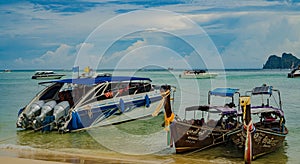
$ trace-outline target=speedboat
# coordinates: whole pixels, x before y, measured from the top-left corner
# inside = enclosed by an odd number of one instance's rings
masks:
[[[33,74],[32,79],[42,80],[47,79],[59,79],[64,76],[66,75],[62,74],[58,74],[53,71],[36,71],[34,75]]]
[[[282,146],[286,136],[288,134],[288,130],[285,125],[285,119],[280,96],[280,91],[270,86],[262,85],[264,86],[256,87],[251,91],[246,92],[246,96],[240,96],[240,103],[243,109],[239,113],[238,115],[243,118],[243,125],[239,128],[231,132],[227,135],[230,141],[242,152],[244,152],[244,157],[245,163],[251,163],[251,161],[265,154],[273,152],[277,150]]]
[[[189,78],[196,79],[201,79],[214,78],[219,74],[215,73],[210,73],[205,70],[186,70],[181,74],[179,76],[180,78],[184,78],[191,79]]]
[[[288,74],[288,78],[291,78],[300,77],[300,66],[299,64],[298,68],[294,69],[289,73]]]
[[[239,120],[237,120],[237,113],[240,105],[234,105],[234,99],[238,99],[239,95],[238,89],[230,88],[217,88],[208,92],[208,105],[198,106],[191,106],[186,108],[184,117],[182,120],[180,117],[176,116],[173,121],[170,125],[171,135],[171,142],[175,144],[176,153],[181,153],[201,151],[217,145],[223,144],[227,142],[226,138],[226,134],[240,126]],[[210,101],[216,96],[225,100],[229,99],[231,101],[223,105],[215,105],[220,103]],[[171,112],[171,111],[166,110],[165,113],[167,114]],[[214,100],[218,100],[218,98],[214,98]]]
[[[30,129],[46,131],[58,130],[60,132],[64,132],[77,131],[81,129],[86,129],[95,127],[111,125],[133,120],[144,117],[151,116],[152,112],[158,107],[162,98],[160,90],[161,86],[151,84],[152,80],[149,78],[125,76],[109,76],[106,73],[105,76],[99,76],[95,77],[57,80],[41,82],[40,85],[46,85],[45,89],[41,91],[23,108],[18,112],[17,128]]]

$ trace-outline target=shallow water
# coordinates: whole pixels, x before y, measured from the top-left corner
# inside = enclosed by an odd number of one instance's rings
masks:
[[[20,157],[42,159],[45,157],[44,151],[49,151],[53,160],[77,163],[84,163],[103,162],[101,156],[106,158],[111,157],[110,161],[113,163],[121,159],[130,163],[142,162],[153,163],[193,163],[197,162],[206,163],[243,163],[242,155],[235,148],[226,146],[215,147],[204,151],[181,155],[175,154],[174,148],[167,147],[167,134],[161,126],[164,117],[161,115],[157,117],[134,121],[118,125],[98,128],[87,131],[83,131],[74,133],[60,134],[53,132],[45,134],[40,132],[26,131],[15,128],[18,110],[27,104],[41,88],[36,84],[40,81],[30,79],[34,71],[14,71],[10,73],[0,73],[0,105],[0,145],[1,155],[6,155],[10,153]],[[219,76],[215,79],[203,79],[195,80],[177,78],[181,71],[149,71],[137,72],[123,71],[114,73],[120,75],[133,75],[137,76],[150,77],[154,84],[171,84],[176,86],[175,101],[173,105],[175,113],[182,117],[184,116],[183,109],[188,106],[194,105],[207,104],[207,92],[216,87],[228,87],[239,88],[242,94],[246,91],[263,84],[271,85],[281,91],[283,106],[285,112],[286,122],[289,132],[283,147],[276,152],[263,156],[252,163],[297,163],[300,159],[300,143],[298,143],[300,137],[299,114],[300,106],[299,98],[300,96],[300,78],[291,79],[287,78],[288,70],[240,70],[234,71],[219,72]],[[72,76],[72,72],[62,72],[59,73],[66,73],[68,78]],[[80,156],[71,154],[80,154]],[[67,154],[61,155],[62,152]]]

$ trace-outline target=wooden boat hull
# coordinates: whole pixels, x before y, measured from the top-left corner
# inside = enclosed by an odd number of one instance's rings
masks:
[[[252,140],[252,158],[253,160],[265,154],[267,154],[275,151],[282,146],[284,141],[287,134],[287,128],[285,133],[262,129],[258,128],[255,132],[251,134]],[[241,127],[240,129],[232,132],[228,135],[228,137],[233,144],[239,149],[243,152],[245,148],[246,135],[246,131],[244,131]]]
[[[216,106],[211,104],[211,96],[217,96],[231,98],[230,104],[233,104],[234,98],[235,95],[239,96],[238,89],[228,88],[217,88],[208,92],[208,105],[192,106],[185,108],[185,115],[183,120],[178,117],[176,117],[175,121],[170,125],[171,133],[171,139],[175,145],[176,153],[183,153],[191,151],[200,151],[226,142],[226,134],[230,131],[239,127],[239,121],[235,118],[237,118],[237,111],[234,106],[230,107],[227,105]],[[187,112],[192,112],[195,118],[187,119]],[[165,108],[166,113],[171,113],[172,111]]]
[[[181,122],[173,122],[170,127],[171,132],[171,136],[173,140],[175,145],[176,153],[184,153],[196,150],[200,151],[201,150],[206,149],[225,142],[223,135],[225,132],[220,131],[216,131],[216,130],[210,127],[202,126],[204,127],[198,126],[193,126],[187,123]]]

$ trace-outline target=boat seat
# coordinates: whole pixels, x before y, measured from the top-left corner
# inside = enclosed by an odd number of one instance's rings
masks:
[[[231,108],[236,107],[236,105],[232,102],[228,103],[224,105],[227,106]]]
[[[207,124],[207,126],[211,127],[215,127],[217,123],[217,121],[211,119],[209,120],[208,120],[206,124]]]
[[[202,126],[204,122],[204,121],[203,117],[202,119],[198,119],[194,120],[194,124],[192,125]]]

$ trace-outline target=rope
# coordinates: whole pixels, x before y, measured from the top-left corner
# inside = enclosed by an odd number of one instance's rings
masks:
[[[175,114],[172,112],[171,116],[169,117],[166,116],[166,112],[164,115],[165,121],[165,130],[168,131],[169,131],[169,126],[172,121],[173,123],[174,117],[175,119]]]
[[[37,129],[31,130],[23,134],[24,135],[38,131],[45,127],[54,123],[55,122],[52,122],[50,123],[40,127]],[[9,140],[14,139],[18,136],[12,136],[14,137],[9,137],[2,140],[0,140],[0,143],[2,143]]]
[[[245,130],[248,130],[248,128],[250,133],[256,132],[254,131],[256,130],[254,125],[253,124],[251,119],[248,125],[246,125],[245,121],[243,126]]]
[[[160,110],[162,107],[164,103],[165,99],[169,94],[170,96],[170,90],[167,91],[163,93],[161,93],[162,99],[158,105],[155,110],[152,114],[153,117],[157,116],[159,114]],[[75,129],[77,130],[72,130],[72,132],[77,132],[87,130],[94,128],[106,126],[104,125],[93,125],[95,126],[90,126],[85,128]]]
[[[14,137],[5,138],[7,139],[0,140],[0,143],[10,140],[16,138],[16,136],[12,136]]]
[[[227,142],[225,139],[225,136],[226,138],[229,134],[230,136],[231,131],[229,131],[227,132],[222,134],[222,136],[220,136],[213,140],[215,141],[212,142],[219,140],[221,137],[222,139],[222,141],[215,143],[212,144],[205,147],[201,148],[198,149],[193,151],[186,154],[184,155],[189,155],[195,153],[196,153],[203,150],[213,146],[221,144]],[[221,130],[217,130],[220,132],[223,132],[223,130],[219,131]],[[201,128],[203,128],[202,126]]]
[[[170,95],[171,91],[170,93],[170,90],[165,91],[167,92],[161,93],[162,98],[160,103],[159,104],[156,108],[154,112],[152,114],[153,117],[157,116],[160,110],[165,102],[166,97]],[[167,117],[166,113],[164,114],[165,126],[165,130],[168,131],[169,131],[169,126],[172,121],[173,123],[174,117],[175,119],[175,115],[172,111],[172,113],[170,117]]]
[[[184,156],[186,156],[199,152],[203,150],[211,147],[217,145],[224,143],[226,141],[219,141],[221,142],[214,143],[210,145],[206,146],[202,148],[197,149],[191,152],[184,154]]]
[[[170,95],[170,90],[167,91],[163,93],[161,93],[162,98],[160,102],[153,113],[152,114],[153,117],[157,116],[165,101],[165,98]]]

